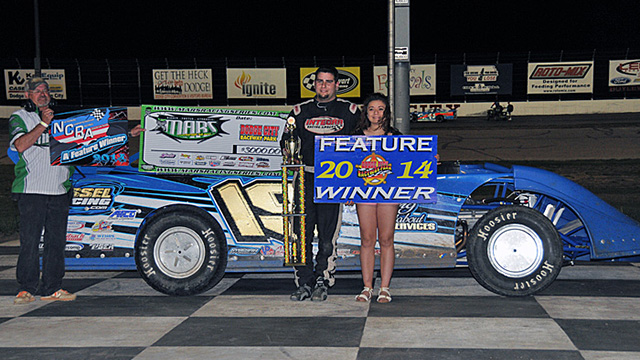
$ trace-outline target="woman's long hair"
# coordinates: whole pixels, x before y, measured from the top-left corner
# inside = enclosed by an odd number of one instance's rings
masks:
[[[368,118],[367,113],[367,109],[370,103],[377,100],[382,101],[385,105],[385,109],[383,115],[382,129],[386,135],[391,129],[390,121],[391,123],[391,118],[389,104],[387,97],[379,93],[373,93],[366,98],[363,104],[363,108],[361,113],[361,117],[356,127],[356,131],[361,130],[363,131],[367,129],[371,126],[371,122]]]

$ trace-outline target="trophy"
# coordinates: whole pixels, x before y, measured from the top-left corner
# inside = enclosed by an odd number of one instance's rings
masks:
[[[306,265],[306,237],[305,230],[306,226],[304,175],[304,166],[300,152],[300,142],[299,138],[293,136],[293,132],[296,126],[295,118],[289,116],[286,127],[290,137],[284,141],[284,145],[282,151],[283,155],[282,174],[283,211],[284,233],[284,265],[289,266]],[[294,184],[296,176],[298,177],[297,202],[295,198],[296,188],[294,185],[294,197],[292,202],[289,198],[289,169],[296,169],[298,170],[294,176]],[[300,221],[299,222],[300,235],[296,234],[295,227],[296,220]],[[296,210],[296,201],[298,205]]]

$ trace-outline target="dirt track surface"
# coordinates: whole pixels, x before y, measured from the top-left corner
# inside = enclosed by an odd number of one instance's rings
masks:
[[[534,161],[551,160],[556,161],[581,160],[640,159],[640,113],[626,114],[519,117],[515,116],[512,121],[491,122],[481,118],[462,118],[442,123],[420,123],[411,125],[411,135],[438,135],[438,149],[442,160],[481,161]]]

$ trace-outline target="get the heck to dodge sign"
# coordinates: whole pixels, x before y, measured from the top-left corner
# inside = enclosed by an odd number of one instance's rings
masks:
[[[436,203],[437,161],[435,157],[437,152],[437,136],[322,136],[315,139],[315,182],[314,197],[316,202],[343,203],[349,201],[360,203]]]

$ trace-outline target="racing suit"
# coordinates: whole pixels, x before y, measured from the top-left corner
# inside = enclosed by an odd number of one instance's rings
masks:
[[[294,275],[296,286],[308,285],[312,287],[317,277],[323,277],[326,286],[333,286],[335,280],[333,276],[335,272],[336,246],[342,220],[342,204],[314,203],[314,144],[316,135],[348,135],[352,133],[360,116],[360,111],[357,105],[342,99],[337,99],[324,103],[318,102],[315,98],[294,106],[289,116],[294,118],[296,126],[292,134],[284,134],[283,140],[293,136],[300,139],[300,152],[304,166],[305,203],[306,223],[305,233],[306,239],[306,256],[307,260],[305,266],[296,266]],[[313,259],[313,247],[314,231],[317,225],[318,236],[318,252],[315,259],[315,269]],[[300,234],[300,223],[297,219],[293,227],[296,233]],[[299,183],[297,175],[295,181],[297,194]]]

